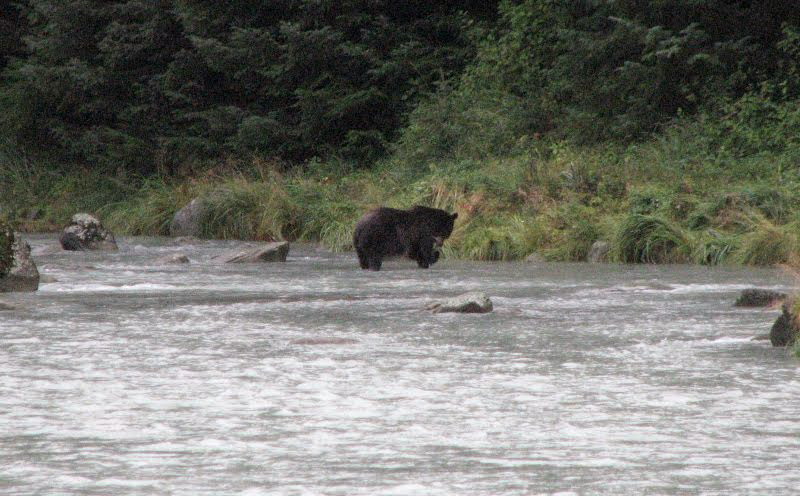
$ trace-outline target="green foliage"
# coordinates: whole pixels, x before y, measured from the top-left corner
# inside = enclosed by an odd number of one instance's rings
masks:
[[[117,0],[110,2],[95,0],[24,0],[17,6],[0,7],[0,26],[13,25],[16,29],[0,31],[0,70],[8,65],[0,85],[0,100],[8,110],[0,119],[2,132],[30,148],[42,150],[113,173],[119,168],[143,174],[180,170],[184,164],[228,155],[278,157],[298,163],[314,157],[343,156],[366,165],[382,155],[421,93],[430,90],[436,82],[459,73],[473,53],[473,43],[462,26],[491,15],[494,4],[487,1],[485,11],[468,1],[408,5],[354,0],[341,2],[313,1],[226,2]]]
[[[737,253],[737,261],[742,264],[749,265],[759,265],[763,266],[787,263],[797,260],[797,256],[800,251],[800,230],[797,224],[791,224],[784,226],[776,226],[764,219],[757,223],[753,230],[742,237],[741,248]]]
[[[734,252],[738,249],[739,245],[738,237],[734,235],[727,235],[713,229],[708,229],[697,238],[693,243],[694,247],[691,256],[692,262],[703,265],[718,265],[727,261]]]
[[[474,260],[515,260],[523,258],[527,255],[534,252],[544,244],[549,235],[546,226],[529,217],[522,215],[501,215],[495,214],[474,218],[467,225],[462,224],[460,233],[456,231],[452,240],[445,245],[444,255]]]
[[[179,208],[191,201],[191,188],[176,186],[161,178],[153,177],[144,182],[136,194],[122,201],[108,204],[97,210],[102,216],[105,224],[114,232],[130,235],[168,235],[170,222]]]
[[[649,215],[635,214],[630,214],[619,225],[612,247],[613,258],[621,262],[632,263],[669,263],[682,262],[688,260],[689,242],[678,226],[663,218]]]
[[[598,212],[591,208],[577,203],[565,203],[545,213],[544,217],[548,218],[553,234],[554,239],[548,248],[543,251],[545,258],[554,261],[581,261],[585,260],[592,244],[601,237],[601,230]]]

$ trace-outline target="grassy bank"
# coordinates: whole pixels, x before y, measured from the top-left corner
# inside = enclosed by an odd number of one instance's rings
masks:
[[[0,152],[0,178],[3,188],[2,209],[13,214],[26,230],[58,229],[77,211],[97,212],[116,234],[165,235],[175,211],[200,196],[209,207],[203,226],[205,237],[217,238],[301,240],[319,242],[332,250],[349,250],[353,224],[364,211],[378,204],[399,207],[422,204],[459,212],[459,220],[444,256],[478,260],[517,260],[535,252],[552,261],[582,261],[594,241],[605,240],[611,245],[611,260],[624,262],[770,265],[797,262],[800,257],[800,180],[792,148],[733,157],[711,152],[697,121],[667,130],[657,138],[631,146],[578,147],[559,142],[521,141],[512,151],[496,157],[453,156],[441,161],[410,160],[402,151],[368,171],[348,170],[340,163],[314,163],[286,172],[274,163],[259,160],[219,163],[187,178],[165,177],[136,178],[114,173],[103,174],[30,159],[6,144]]]

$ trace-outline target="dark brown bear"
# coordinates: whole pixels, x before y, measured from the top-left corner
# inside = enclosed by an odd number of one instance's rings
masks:
[[[421,206],[415,206],[408,211],[382,207],[367,212],[359,221],[356,226],[353,239],[361,268],[376,271],[380,270],[383,259],[387,257],[404,255],[416,261],[419,267],[427,268],[438,260],[439,254],[437,249],[452,232],[457,213],[450,214],[443,210]]]

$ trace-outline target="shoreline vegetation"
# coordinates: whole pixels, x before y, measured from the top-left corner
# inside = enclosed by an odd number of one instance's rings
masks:
[[[381,205],[400,208],[421,204],[460,213],[455,231],[444,247],[443,256],[474,260],[522,260],[535,253],[547,261],[584,261],[595,240],[609,243],[608,261],[631,263],[692,263],[704,265],[797,265],[800,258],[800,147],[739,157],[709,145],[709,123],[694,121],[676,124],[650,140],[626,146],[615,145],[577,146],[569,143],[529,139],[502,156],[460,156],[420,163],[411,160],[403,149],[369,169],[358,169],[339,162],[309,162],[304,167],[285,168],[279,161],[233,158],[204,167],[201,174],[132,176],[121,170],[110,176],[86,168],[36,161],[7,144],[0,144],[0,179],[7,194],[1,203],[6,215],[14,218],[22,231],[59,231],[76,211],[96,212],[113,232],[123,235],[168,235],[173,214],[197,197],[203,202],[202,237],[226,239],[312,241],[335,251],[351,251],[354,222],[368,209]]]
[[[92,212],[119,235],[166,235],[175,212],[196,198],[203,203],[202,235],[211,238],[314,241],[336,251],[350,250],[354,223],[366,210],[381,205],[404,208],[419,204],[459,213],[455,231],[444,247],[443,256],[474,260],[522,260],[532,255],[551,261],[583,261],[596,241],[608,243],[608,261],[635,263],[798,265],[800,250],[800,11],[787,4],[754,5],[716,1],[698,5],[682,2],[458,2],[416,5],[346,2],[333,9],[325,2],[300,1],[281,11],[236,1],[221,5],[204,2],[62,2],[22,0],[0,13],[0,24],[15,27],[2,33],[0,62],[0,213],[25,230],[60,230],[75,212]]]

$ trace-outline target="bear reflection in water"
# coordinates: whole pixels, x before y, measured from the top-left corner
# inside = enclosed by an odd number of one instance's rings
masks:
[[[438,260],[440,247],[452,232],[457,213],[452,214],[440,209],[421,206],[415,206],[408,210],[403,210],[381,207],[367,212],[356,224],[353,240],[361,268],[376,271],[380,270],[383,259],[387,257],[404,255],[416,261],[419,267],[427,268]]]

